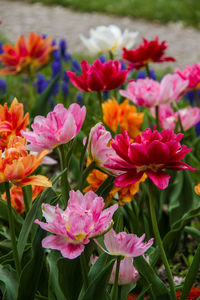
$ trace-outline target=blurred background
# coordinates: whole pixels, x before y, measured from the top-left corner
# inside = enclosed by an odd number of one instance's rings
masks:
[[[177,66],[183,67],[187,64],[191,64],[200,61],[200,53],[199,49],[200,37],[199,31],[200,27],[200,0],[100,0],[31,0],[12,1],[8,0],[0,0],[0,19],[2,23],[0,30],[0,37],[1,41],[15,41],[20,34],[28,35],[32,31],[50,36],[56,39],[65,38],[67,41],[69,51],[80,56],[88,55],[87,49],[82,44],[79,37],[80,33],[88,37],[89,29],[101,25],[106,25],[113,24],[117,25],[122,29],[128,28],[131,31],[139,31],[138,45],[142,38],[153,39],[157,34],[160,40],[166,40],[169,47],[168,54],[174,56],[177,60]]]

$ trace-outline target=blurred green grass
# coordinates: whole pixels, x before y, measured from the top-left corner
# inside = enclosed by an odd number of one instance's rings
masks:
[[[151,21],[158,21],[162,23],[173,22],[181,22],[185,25],[193,26],[200,29],[200,0],[114,0],[81,0],[83,1],[77,0],[25,0],[23,1],[36,2],[40,2],[46,4],[57,4],[69,7],[75,10],[86,12],[99,12],[123,16],[128,16],[134,18],[140,18],[145,19]]]

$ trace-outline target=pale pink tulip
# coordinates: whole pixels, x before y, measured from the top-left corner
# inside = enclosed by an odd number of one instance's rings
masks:
[[[115,232],[112,228],[111,230],[104,235],[104,243],[107,250],[103,249],[98,243],[95,239],[95,241],[105,252],[111,255],[116,256],[132,257],[137,257],[142,255],[150,248],[153,243],[154,239],[151,239],[146,243],[142,241],[146,238],[144,233],[141,237],[139,237],[135,234],[129,234],[125,232],[121,232],[117,234]]]
[[[118,285],[125,285],[135,283],[140,277],[140,276],[137,270],[134,268],[133,263],[133,258],[129,257],[125,257],[123,258],[125,259],[121,260],[120,265],[118,281]],[[109,284],[114,284],[115,276],[116,272],[116,268],[117,262],[115,261],[111,275],[109,282]]]
[[[43,149],[52,149],[61,144],[65,144],[75,137],[79,131],[83,123],[86,113],[86,109],[84,105],[82,108],[77,104],[75,103],[70,105],[67,110],[62,104],[57,104],[52,112],[48,113],[46,118],[42,116],[37,116],[34,118],[34,122],[31,127],[32,127],[33,131],[21,131],[21,133],[31,145],[28,145],[29,149],[30,150],[39,152]]]
[[[187,80],[182,79],[178,74],[168,74],[162,78],[160,85],[160,90],[159,101],[158,99],[159,104],[163,104],[173,102],[177,102],[180,98],[185,92],[189,81]]]
[[[111,133],[105,129],[105,127],[99,123],[93,127],[90,132],[88,146],[88,151],[90,159],[95,162],[98,167],[104,170],[110,172],[109,168],[104,167],[104,164],[108,164],[110,161],[110,157],[111,155],[115,155],[115,151],[109,145],[112,139]],[[111,173],[117,173],[115,172],[111,171],[113,172]]]
[[[195,89],[199,89],[200,87],[200,63],[196,64],[190,65],[186,65],[186,66],[182,71],[178,69],[175,70],[175,74],[176,72],[182,79],[187,80],[188,80],[188,84],[187,88],[188,90]]]
[[[70,197],[67,208],[63,211],[57,206],[52,206],[48,204],[43,204],[42,207],[43,215],[48,223],[41,222],[41,221],[35,219],[35,223],[39,224],[43,229],[53,233],[42,240],[42,246],[45,248],[55,249],[60,251],[63,257],[73,259],[79,256],[84,250],[85,244],[89,243],[91,238],[101,235],[111,226],[112,220],[112,216],[119,205],[116,204],[104,210],[103,209],[105,204],[103,198],[90,191],[84,195],[79,191],[70,191]]]
[[[118,281],[118,285],[125,285],[135,283],[140,277],[140,276],[137,270],[134,268],[133,263],[133,258],[129,257],[124,257],[120,262],[119,274]],[[114,284],[116,269],[117,261],[115,261],[111,275],[109,280],[109,284]],[[98,258],[97,256],[90,258],[90,262],[94,265]]]
[[[196,107],[188,107],[178,110],[180,111],[174,112],[173,110],[169,104],[164,104],[159,106],[159,122],[162,129],[170,129],[174,130],[178,121],[179,115],[182,125],[182,126],[185,131],[189,129],[195,125],[200,121],[200,109]],[[156,110],[152,109],[152,113],[155,117],[155,111]],[[180,132],[181,130],[180,125],[178,129]]]
[[[121,90],[119,91],[121,95],[127,98],[132,101],[133,101],[133,103],[139,106],[149,107],[153,107],[157,105],[160,93],[160,83],[154,80],[147,78],[143,79],[139,79],[135,82],[128,83],[127,90]]]

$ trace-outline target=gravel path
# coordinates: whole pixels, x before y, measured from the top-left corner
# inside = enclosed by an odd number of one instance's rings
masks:
[[[58,39],[61,38],[67,38],[69,49],[71,52],[82,53],[87,53],[79,38],[79,34],[81,33],[88,37],[88,32],[91,27],[95,27],[99,25],[103,25],[115,24],[119,26],[123,29],[127,28],[131,31],[139,31],[138,44],[143,36],[149,39],[153,39],[157,34],[161,40],[166,40],[170,47],[167,54],[174,56],[177,60],[176,66],[183,67],[187,64],[191,64],[200,61],[200,52],[199,48],[200,42],[200,31],[190,28],[184,28],[181,23],[171,23],[167,25],[163,25],[156,23],[151,23],[141,20],[134,20],[127,17],[118,17],[94,13],[82,13],[73,11],[69,9],[58,6],[44,6],[38,3],[36,4],[29,4],[18,1],[0,0],[0,20],[2,20],[1,30],[12,42],[22,33],[26,35],[31,31],[52,36]],[[174,64],[167,64],[170,65],[174,67]],[[163,66],[167,67],[164,63]]]

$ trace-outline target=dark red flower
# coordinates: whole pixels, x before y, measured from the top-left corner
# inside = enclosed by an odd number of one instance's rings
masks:
[[[156,63],[167,61],[175,61],[175,60],[172,56],[166,57],[164,56],[165,52],[165,50],[169,47],[166,45],[166,41],[162,41],[160,44],[158,40],[158,35],[155,39],[156,40],[149,41],[144,38],[143,39],[143,44],[142,44],[136,49],[128,50],[125,48],[123,48],[123,52],[122,56],[129,64],[129,69],[136,68],[134,69],[138,70],[146,65],[150,62],[158,62]]]
[[[83,74],[78,76],[74,72],[70,71],[66,72],[74,86],[83,91],[87,92],[96,91],[96,92],[106,90],[110,90],[115,89],[121,86],[126,80],[128,74],[128,70],[121,70],[121,64],[117,61],[113,61],[111,60],[107,62],[103,63],[98,59],[90,66],[87,61],[83,60],[81,64]]]
[[[198,288],[192,287],[189,294],[186,299],[187,300],[197,300],[198,298],[199,296],[200,298],[200,289]],[[181,295],[181,291],[177,291],[176,294],[178,300],[179,300]]]
[[[141,179],[141,178],[145,172],[154,184],[160,189],[166,189],[169,183],[170,175],[162,169],[168,169],[176,171],[185,169],[195,171],[192,167],[181,161],[189,151],[193,150],[185,145],[181,146],[180,141],[184,134],[176,134],[171,130],[169,129],[159,132],[154,128],[153,132],[148,127],[142,134],[137,136],[134,143],[131,143],[127,132],[117,135],[111,145],[117,155],[110,157],[112,162],[105,166],[122,172],[115,180],[114,182],[116,186],[125,186],[136,182]]]

